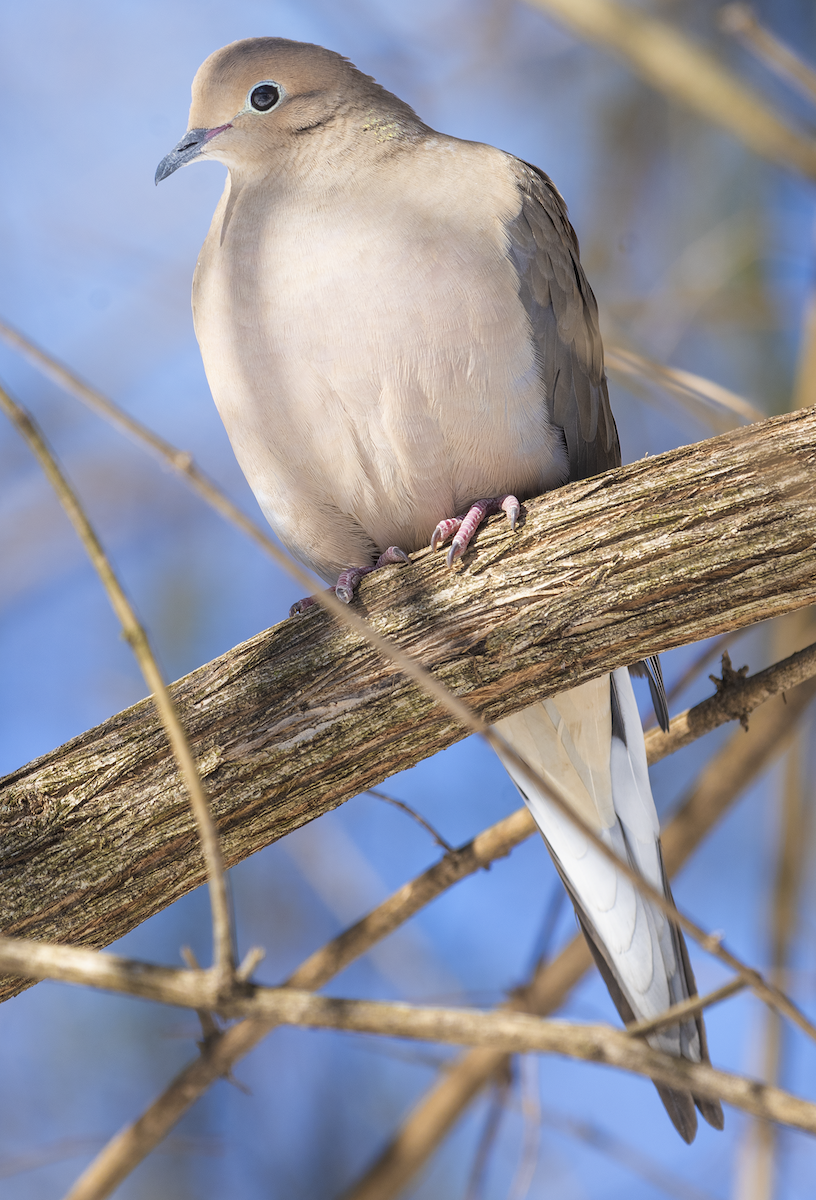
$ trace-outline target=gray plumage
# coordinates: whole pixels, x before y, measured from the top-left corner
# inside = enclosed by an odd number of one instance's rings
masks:
[[[578,242],[567,215],[566,205],[549,178],[540,169],[507,156],[521,195],[521,211],[508,227],[509,253],[519,274],[519,295],[530,319],[550,419],[564,434],[568,455],[570,480],[586,478],[621,464],[619,440],[608,397],[596,301],[580,263]]]
[[[158,168],[157,181],[196,158],[215,158],[229,166],[227,183],[197,266],[193,292],[194,322],[211,388],[237,457],[268,520],[288,549],[333,585],[345,568],[369,569],[391,545],[409,552],[427,544],[438,522],[463,514],[478,499],[531,496],[619,465],[620,449],[607,391],[596,307],[563,199],[543,172],[492,147],[447,137],[428,128],[408,106],[332,51],[277,39],[253,39],[226,47],[207,60],[194,80],[189,132]],[[668,896],[642,735],[629,676],[623,669],[498,722],[507,739],[613,847]],[[567,887],[597,962],[623,1020],[654,1016],[696,990],[682,935],[557,812],[546,794],[524,794]],[[654,1035],[652,1044],[697,1062],[707,1058],[701,1018]],[[659,1092],[682,1137],[692,1140],[696,1127],[692,1097],[663,1088]],[[645,664],[661,724],[668,718],[659,663]],[[722,1125],[720,1106],[697,1101],[707,1121]]]

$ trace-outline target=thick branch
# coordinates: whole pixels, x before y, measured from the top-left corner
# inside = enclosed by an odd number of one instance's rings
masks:
[[[357,605],[377,629],[417,656],[444,684],[492,720],[612,668],[664,649],[745,625],[816,601],[814,578],[816,410],[805,410],[577,483],[528,504],[525,524],[514,536],[498,521],[481,532],[462,569],[449,573],[440,557],[422,551],[411,567],[394,569],[364,582]],[[173,695],[208,787],[229,864],[463,736],[459,727],[356,636],[316,611],[265,632],[175,684]],[[7,778],[0,788],[5,934],[105,945],[204,880],[203,867],[182,788],[150,704],[144,701]]]
[[[135,1122],[121,1129],[83,1173],[70,1193],[70,1200],[102,1200],[148,1155],[182,1116],[219,1076],[229,1074],[239,1059],[249,1053],[273,1028],[273,1021],[249,1018],[233,1025],[208,1043],[201,1056],[189,1064]],[[317,988],[465,874],[507,852],[535,828],[525,808],[481,833],[470,843],[402,887],[367,916],[314,953],[291,976],[286,986],[302,989]],[[404,1153],[387,1154],[387,1161],[376,1164],[362,1193],[383,1200],[425,1155],[455,1117],[457,1101],[462,1107],[478,1087],[478,1070],[483,1069],[482,1083],[495,1072],[496,1064],[508,1061],[501,1051],[476,1049],[461,1057],[451,1068],[452,1088],[437,1125],[420,1122],[419,1138],[407,1138],[415,1158],[406,1162]],[[675,815],[664,834],[665,861],[670,874],[679,867],[698,842],[703,839],[745,781],[731,769],[727,772],[728,789],[709,791],[701,797],[696,790]],[[583,938],[578,938],[536,976],[532,985],[515,996],[509,1006],[533,1013],[554,1011],[572,985],[589,966],[589,950]],[[760,714],[746,740],[753,749],[748,756],[755,772],[762,758],[754,743],[777,748],[785,738],[778,717],[784,707],[785,725],[793,724],[816,690],[816,681],[810,680],[792,693],[790,705],[771,704]]]

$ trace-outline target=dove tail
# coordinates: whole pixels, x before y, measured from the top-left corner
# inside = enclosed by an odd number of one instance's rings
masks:
[[[623,669],[539,703],[497,723],[502,735],[586,821],[593,825],[606,844],[643,875],[648,882],[671,897],[660,848],[658,820],[650,788],[643,733],[628,671]],[[548,795],[516,777],[511,763],[504,762],[540,830],[573,903],[580,925],[618,1012],[625,1023],[654,1018],[673,1005],[698,993],[682,933],[656,906],[648,901],[553,804]],[[656,1085],[670,1118],[683,1139],[691,1143],[697,1131],[695,1104],[710,1125],[723,1128],[721,1105],[678,1090]],[[647,1036],[652,1047],[693,1062],[709,1061],[702,1014]]]

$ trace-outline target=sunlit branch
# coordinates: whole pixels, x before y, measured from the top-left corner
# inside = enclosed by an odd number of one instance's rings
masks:
[[[737,978],[706,994],[694,996],[672,1006],[658,1017],[630,1024],[625,1029],[631,1036],[644,1036],[677,1023],[733,996],[747,986],[743,979]]]
[[[736,39],[777,75],[811,101],[816,101],[816,71],[786,44],[776,37],[760,23],[750,5],[742,3],[729,3],[719,12],[719,26]]]
[[[801,717],[816,694],[816,679],[811,678],[787,695],[785,704],[778,698],[758,710],[751,720],[748,734],[738,730],[706,766],[689,796],[662,833],[663,855],[668,876],[673,877],[734,802],[786,745]],[[467,1108],[491,1079],[507,1070],[507,1057],[496,1051],[475,1048],[448,1065],[443,1075],[417,1104],[377,1159],[344,1195],[344,1200],[394,1200],[419,1172]],[[556,1011],[591,965],[591,955],[583,938],[577,935],[553,961],[538,971],[527,986],[516,991],[508,1003],[514,1008],[544,1017]],[[653,754],[659,741],[655,735],[648,735]]]
[[[248,986],[223,999],[211,972],[165,968],[92,951],[31,943],[20,946],[11,939],[0,938],[0,958],[7,970],[15,959],[15,946],[22,952],[15,969],[33,970],[37,965],[52,978],[99,987],[194,1009],[214,1009],[227,1018],[250,1015],[283,1024],[336,1029],[446,1043],[485,1046],[509,1053],[546,1052],[617,1066],[706,1097],[723,1099],[757,1116],[816,1133],[816,1106],[777,1089],[654,1051],[639,1039],[604,1026],[579,1026],[563,1022],[545,1022],[522,1013],[420,1007],[404,1004],[325,998],[300,989]]]
[[[525,523],[512,536],[494,523],[480,532],[473,556],[454,575],[430,552],[363,585],[355,607],[432,672],[435,704],[403,672],[381,662],[363,641],[325,621],[318,611],[261,635],[174,685],[173,694],[202,772],[207,776],[229,864],[476,728],[495,743],[484,723],[650,653],[797,608],[816,599],[814,571],[816,410],[805,410],[573,484],[527,504]],[[142,703],[9,777],[0,787],[8,865],[4,879],[8,933],[104,945],[201,881],[183,798],[157,741],[151,707]],[[70,840],[81,836],[83,878],[78,883]],[[83,845],[99,820],[106,833],[89,856]],[[30,820],[49,829],[49,838],[29,839]],[[81,801],[84,822],[81,831],[71,812]],[[110,902],[125,887],[128,904]]]
[[[605,349],[605,366],[614,380],[617,376],[625,383],[633,378],[655,384],[678,399],[697,416],[702,418],[715,429],[723,431],[747,423],[763,420],[766,415],[744,398],[714,382],[685,370],[665,366],[625,348],[607,343]]]
[[[206,794],[182,724],[160,672],[146,635],[128,599],[76,494],[62,472],[39,430],[28,413],[0,387],[0,406],[16,427],[34,454],[76,531],[103,585],[150,690],[187,790],[196,821],[207,872],[212,914],[216,983],[219,990],[229,990],[235,965],[230,915],[220,843]]]
[[[792,128],[759,94],[739,79],[724,63],[672,25],[644,12],[641,8],[608,0],[527,0],[530,4],[557,20],[577,36],[614,53],[651,87],[731,133],[758,155],[798,171],[811,178],[816,178],[816,146],[811,139]]]

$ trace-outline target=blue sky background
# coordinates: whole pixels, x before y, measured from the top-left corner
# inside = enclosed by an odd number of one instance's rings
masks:
[[[547,170],[569,203],[609,339],[717,380],[771,414],[789,406],[803,311],[813,281],[813,185],[756,159],[732,138],[662,100],[601,51],[585,47],[523,3],[447,0],[405,6],[389,0],[213,3],[46,1],[0,8],[0,75],[5,167],[0,203],[0,314],[199,462],[250,514],[262,520],[212,406],[192,329],[189,290],[193,267],[223,183],[224,168],[202,163],[154,189],[154,167],[185,131],[192,74],[214,48],[240,37],[271,34],[318,42],[341,52],[411,103],[429,124],[458,136],[494,143]],[[361,1171],[431,1081],[449,1051],[338,1034],[279,1030],[235,1071],[250,1094],[222,1082],[184,1119],[174,1136],[116,1193],[131,1200],[158,1196],[331,1200]],[[86,503],[171,678],[176,678],[283,618],[300,589],[157,464],[0,344],[0,378],[35,413]],[[145,686],[80,546],[17,433],[0,424],[0,772],[12,770],[140,698]],[[193,1054],[198,1029],[188,1013],[43,983],[0,1009],[0,1181],[9,1200],[61,1195],[101,1142],[139,1111]],[[268,948],[258,977],[275,983],[319,945],[438,857],[427,835],[397,811],[363,795],[232,871],[240,943]],[[558,881],[542,845],[532,840],[489,871],[460,885],[332,984],[333,994],[490,1005],[527,976]],[[703,1127],[692,1149],[676,1138],[648,1081],[546,1057],[520,1074],[548,1111],[584,1118],[712,1198],[729,1197],[747,1123],[732,1110],[720,1136]],[[777,767],[747,793],[678,879],[680,905],[757,965],[767,962],[768,896],[774,865],[781,773]],[[517,807],[515,790],[490,752],[472,739],[388,782],[457,844]],[[666,1192],[544,1118],[531,1196],[648,1200]],[[612,386],[626,459],[708,437],[711,431],[664,397],[657,409]],[[647,5],[704,41],[812,131],[815,113],[717,33],[713,3],[667,0]],[[198,891],[119,942],[119,951],[175,964],[182,943],[209,954],[208,905]],[[474,1106],[410,1194],[420,1200],[462,1198],[487,1109],[485,1099]],[[757,1072],[761,1010],[742,996],[711,1012],[708,1023],[714,1063],[729,1070]],[[522,1145],[521,1091],[513,1087],[481,1199],[508,1197]],[[721,730],[652,770],[657,807],[667,812],[731,730]],[[758,7],[778,34],[816,61],[816,16],[805,0],[768,0]],[[782,1134],[778,1197],[812,1196],[816,1151],[803,1134]],[[791,989],[815,1013],[813,886],[807,882]],[[816,1099],[816,1052],[798,1034],[787,1034],[784,1083]],[[617,1019],[601,983],[592,976],[575,991],[565,1010],[573,1019]],[[743,634],[731,655],[757,670],[772,660],[766,629]],[[702,991],[723,979],[719,966],[691,949]],[[663,659],[670,683],[698,651],[687,647]],[[677,711],[710,693],[705,674],[674,706]],[[563,906],[556,942],[572,937],[575,921]]]

